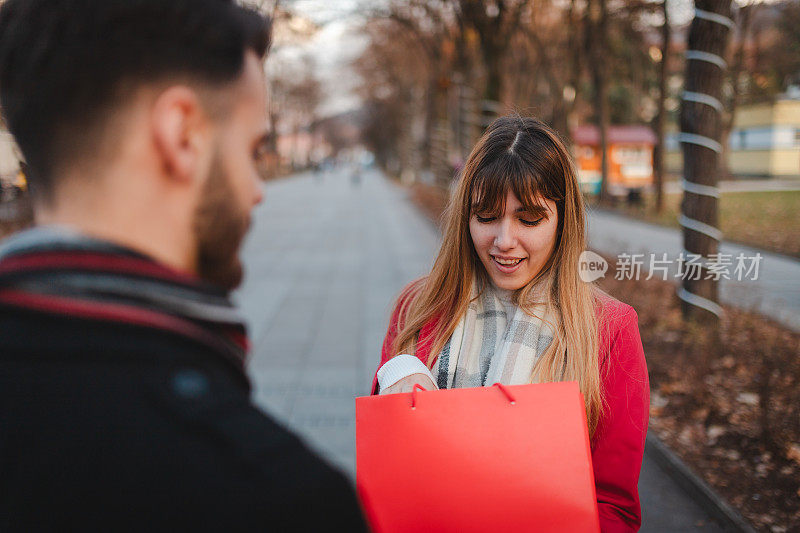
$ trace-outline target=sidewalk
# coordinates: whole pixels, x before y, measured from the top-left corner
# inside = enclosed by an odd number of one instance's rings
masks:
[[[439,238],[433,227],[404,199],[403,191],[373,173],[365,173],[360,188],[352,188],[348,175],[338,173],[317,184],[308,173],[268,184],[264,202],[258,209],[243,254],[246,270],[245,283],[235,296],[249,322],[253,348],[250,372],[256,382],[256,401],[305,436],[314,445],[351,474],[355,475],[354,396],[366,395],[376,368],[392,302],[405,284],[428,271]]]
[[[256,402],[299,434],[326,457],[355,477],[354,397],[368,393],[393,300],[404,285],[429,270],[440,239],[437,230],[407,200],[405,190],[389,182],[376,172],[367,172],[360,188],[353,188],[346,173],[333,173],[317,184],[309,173],[268,184],[264,203],[258,209],[243,254],[247,273],[244,284],[235,296],[249,322],[253,347],[249,371],[254,381]],[[639,486],[643,509],[643,532],[722,531],[688,495],[646,454]]]

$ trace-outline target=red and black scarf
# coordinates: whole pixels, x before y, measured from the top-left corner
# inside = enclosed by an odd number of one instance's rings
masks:
[[[195,277],[169,268],[143,255],[107,242],[91,239],[62,228],[46,227],[26,231],[9,238],[0,245],[0,305],[91,320],[122,323],[163,330],[185,336],[209,346],[241,368],[244,367],[248,346],[245,325],[226,292]]]

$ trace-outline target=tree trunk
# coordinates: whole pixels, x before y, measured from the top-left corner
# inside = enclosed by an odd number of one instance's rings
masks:
[[[571,141],[571,136],[569,131],[568,118],[568,114],[565,103],[564,104],[562,94],[555,93],[553,96],[554,100],[551,126],[556,132],[560,134],[561,138],[569,144]]]
[[[563,139],[569,143],[571,138],[568,121],[569,108],[564,96],[564,91],[568,76],[563,74],[563,64],[556,65],[550,57],[548,48],[539,37],[534,27],[525,33],[535,49],[541,65],[544,70],[552,100],[552,108],[550,126],[560,134]]]
[[[685,92],[698,94],[705,102],[699,102],[685,94],[681,109],[681,138],[684,161],[684,177],[687,182],[682,204],[682,219],[684,248],[688,253],[701,255],[704,263],[710,255],[718,253],[720,234],[718,230],[718,165],[721,148],[721,117],[719,111],[708,101],[721,101],[726,66],[722,61],[729,37],[729,28],[719,22],[695,16],[690,28],[688,39],[685,84]],[[684,276],[680,296],[683,301],[682,308],[685,317],[695,319],[716,326],[719,318],[718,285],[715,279],[706,279],[708,271],[703,267],[698,275]],[[729,18],[731,0],[696,0],[696,9]]]
[[[601,160],[601,179],[600,200],[603,204],[609,201],[608,145],[608,132],[610,124],[609,110],[607,100],[607,82],[602,68],[595,68],[595,102],[598,114],[598,123],[600,138]]]
[[[503,76],[501,70],[501,55],[491,46],[484,47],[483,55],[487,78],[482,100],[481,105],[481,133],[498,115],[496,107],[499,105],[501,94]]]
[[[654,158],[653,165],[656,194],[655,211],[660,214],[664,209],[665,155],[666,151],[665,140],[665,129],[666,115],[665,102],[667,94],[667,87],[669,52],[669,48],[671,37],[671,30],[667,6],[667,0],[662,0],[662,11],[664,19],[662,30],[661,62],[659,66],[659,93],[657,105],[656,129],[656,145],[654,149]]]
[[[608,131],[610,124],[610,113],[607,96],[606,60],[608,52],[607,45],[607,11],[606,0],[589,0],[587,7],[587,27],[588,37],[585,44],[588,48],[589,55],[592,59],[591,64],[592,79],[594,84],[595,107],[600,138],[601,162],[601,176],[600,203],[607,202],[609,198],[608,147]]]
[[[421,148],[423,156],[422,164],[424,169],[430,170],[433,165],[433,139],[437,118],[438,105],[439,81],[435,70],[429,74],[428,87],[426,93],[426,103],[424,135]]]
[[[723,124],[721,142],[723,150],[720,159],[720,177],[727,179],[731,176],[729,160],[730,152],[729,142],[740,97],[739,82],[744,66],[744,56],[745,42],[750,28],[751,14],[754,7],[753,3],[739,6],[738,29],[739,41],[730,70],[731,96],[728,102],[728,109]]]

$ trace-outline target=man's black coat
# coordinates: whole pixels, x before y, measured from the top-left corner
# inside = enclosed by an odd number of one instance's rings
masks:
[[[241,370],[207,347],[180,336],[143,327],[44,314],[11,307],[0,307],[0,531],[72,530],[77,531],[164,531],[361,531],[365,527],[353,489],[345,477],[322,462],[295,437],[251,404],[247,379]]]

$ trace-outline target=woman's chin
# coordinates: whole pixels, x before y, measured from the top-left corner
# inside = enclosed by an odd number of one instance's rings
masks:
[[[510,279],[506,277],[501,278],[497,276],[492,276],[491,278],[494,286],[500,289],[510,291],[515,291],[525,286],[527,282]]]

